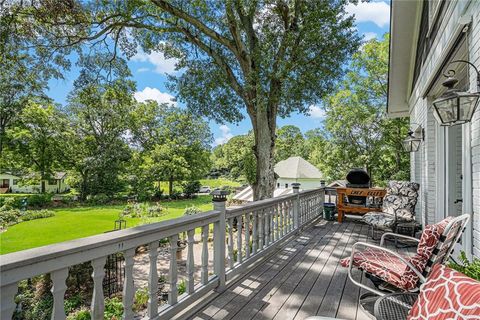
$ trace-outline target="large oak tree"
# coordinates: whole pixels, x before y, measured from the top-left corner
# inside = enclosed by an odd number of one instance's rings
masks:
[[[253,185],[255,200],[272,196],[274,188],[274,156],[276,121],[278,116],[284,117],[293,112],[307,112],[310,105],[317,103],[331,90],[336,80],[341,76],[343,64],[358,47],[359,40],[354,27],[354,19],[345,13],[346,0],[201,0],[191,1],[177,0],[67,1],[58,6],[54,6],[55,1],[39,0],[27,12],[34,24],[38,23],[37,41],[39,46],[47,48],[64,48],[81,44],[90,50],[101,50],[110,52],[110,62],[121,52],[130,58],[140,48],[147,53],[158,51],[179,60],[177,67],[183,70],[178,75],[170,77],[170,86],[177,94],[178,99],[183,102],[193,111],[221,122],[236,122],[247,116],[251,119],[255,139],[254,152],[256,159],[256,181]]]

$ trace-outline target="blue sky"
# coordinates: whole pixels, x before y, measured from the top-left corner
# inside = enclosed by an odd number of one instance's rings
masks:
[[[161,53],[153,53],[149,55],[143,53],[139,53],[131,59],[128,63],[133,75],[133,79],[137,84],[137,91],[134,96],[140,101],[152,99],[162,102],[169,102],[173,95],[165,86],[166,78],[165,73],[174,73],[175,60],[165,58]],[[381,36],[389,30],[389,1],[376,0],[370,3],[361,2],[356,6],[351,4],[347,8],[348,12],[355,14],[358,32],[366,40]],[[310,115],[292,114],[287,118],[278,120],[278,126],[291,125],[296,125],[304,132],[321,126],[325,114],[320,106],[310,106]],[[246,133],[252,128],[250,122],[248,118],[237,124],[226,123],[221,124],[211,121],[210,127],[215,139],[214,145],[224,143],[233,136]],[[48,95],[59,103],[64,104],[67,96],[72,88],[73,82],[78,77],[78,68],[74,68],[65,75],[65,80],[50,80]]]

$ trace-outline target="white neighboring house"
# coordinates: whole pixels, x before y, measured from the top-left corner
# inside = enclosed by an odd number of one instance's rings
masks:
[[[42,189],[41,187],[43,183],[45,186],[45,191],[49,193],[62,193],[70,189],[68,185],[66,184],[65,179],[67,175],[65,172],[55,172],[52,180],[45,180],[41,181],[38,185],[21,185],[20,183],[21,177],[14,175],[10,173],[0,173],[0,193],[40,193]]]
[[[288,159],[278,162],[274,168],[277,179],[273,197],[277,197],[293,193],[292,183],[300,183],[300,187],[299,191],[320,188],[323,181],[323,176],[317,168],[301,157],[290,157]],[[253,202],[253,190],[250,185],[233,196],[233,199],[248,202]]]
[[[474,68],[465,63],[449,63],[456,60],[467,60],[480,70],[480,0],[448,1],[431,0],[427,1],[402,1],[394,0],[391,4],[391,33],[389,70],[388,113],[392,116],[409,116],[412,129],[421,128],[416,132],[420,137],[423,129],[424,135],[418,151],[411,153],[411,180],[420,183],[420,197],[417,206],[417,218],[423,225],[437,222],[449,215],[469,214],[472,218],[457,249],[462,249],[470,256],[480,257],[480,108],[477,108],[470,123],[448,127],[440,126],[434,116],[433,102],[447,90],[441,83],[446,79],[442,74],[453,68],[456,77],[459,81],[456,87],[462,91],[477,92],[477,77]]]
[[[321,187],[321,183],[324,179],[322,173],[313,165],[301,157],[295,156],[279,162],[274,167],[275,174],[278,176],[276,184],[277,189],[289,189],[292,187],[292,183],[301,183],[301,189],[306,190],[313,189]]]

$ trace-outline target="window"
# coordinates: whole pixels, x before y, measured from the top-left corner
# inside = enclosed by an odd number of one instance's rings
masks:
[[[277,183],[277,188],[280,188],[280,183]]]
[[[13,184],[14,185],[18,185],[18,179],[13,179],[12,185]]]
[[[289,183],[285,184],[285,188],[288,188],[288,184]]]
[[[54,179],[50,179],[52,180],[48,180],[48,184],[51,185],[57,185],[57,181]]]

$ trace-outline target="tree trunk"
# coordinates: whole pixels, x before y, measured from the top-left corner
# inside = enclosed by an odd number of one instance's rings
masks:
[[[173,193],[173,177],[170,177],[169,182],[169,197],[171,197]]]
[[[275,187],[274,164],[275,166],[274,157],[275,133],[276,120],[274,116],[262,108],[258,107],[254,117],[252,117],[252,121],[255,138],[255,144],[254,151],[257,163],[256,170],[256,182],[252,185],[254,201],[260,200],[273,197]]]

